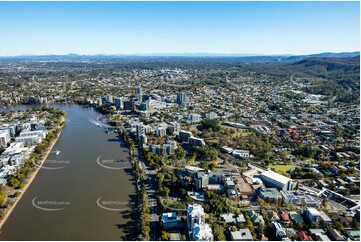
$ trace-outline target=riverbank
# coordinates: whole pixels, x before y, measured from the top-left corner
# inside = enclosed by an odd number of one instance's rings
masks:
[[[21,199],[22,197],[30,186],[33,181],[40,170],[43,164],[46,160],[51,151],[58,140],[62,132],[63,127],[65,126],[65,122],[64,123],[61,127],[60,125],[61,129],[57,136],[51,143],[48,148],[44,153],[39,167],[37,167],[35,171],[30,174],[29,173],[29,178],[27,179],[27,183],[24,184],[24,187],[21,192],[19,196],[14,199],[16,199],[14,203],[15,204],[10,205],[5,211],[5,215],[4,216],[0,222],[0,232],[1,234],[1,229],[7,220],[18,203]],[[67,119],[65,118],[64,118],[64,122]]]

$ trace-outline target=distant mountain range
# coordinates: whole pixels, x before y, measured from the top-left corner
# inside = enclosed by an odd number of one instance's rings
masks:
[[[251,62],[255,61],[258,62],[293,61],[301,60],[312,57],[329,57],[340,58],[360,56],[360,51],[355,52],[345,52],[337,53],[327,52],[318,54],[302,55],[292,55],[288,54],[274,55],[246,54],[234,54],[212,53],[164,53],[142,54],[124,54],[106,55],[102,54],[94,55],[85,55],[73,54],[73,53],[65,55],[31,55],[9,56],[0,56],[0,59],[32,59],[36,60],[43,59],[84,59],[105,59],[112,58],[110,59],[123,58],[139,58],[143,57],[148,58],[155,57],[159,58],[163,57],[196,58],[241,58]]]

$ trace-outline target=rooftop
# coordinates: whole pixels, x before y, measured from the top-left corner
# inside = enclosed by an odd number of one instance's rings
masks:
[[[307,208],[308,212],[313,216],[321,216],[320,212],[318,210],[314,208]]]
[[[248,228],[246,229],[241,229],[237,231],[233,232],[231,232],[232,241],[233,240],[243,240],[243,241],[247,240],[252,241],[253,239],[252,235],[249,229]]]
[[[261,188],[259,191],[259,192],[262,197],[274,199],[278,198],[282,195],[281,194],[276,188]]]
[[[168,213],[163,213],[162,216],[163,223],[165,223],[176,222],[177,220],[177,216],[176,212],[170,212]]]
[[[273,171],[271,170],[267,170],[269,171],[266,171],[260,174],[263,176],[267,176],[265,177],[271,178],[271,179],[281,183],[285,184],[292,180],[292,179],[289,178]]]

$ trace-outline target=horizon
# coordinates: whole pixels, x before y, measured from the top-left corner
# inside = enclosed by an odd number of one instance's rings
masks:
[[[126,56],[149,57],[206,57],[281,57],[304,56],[316,55],[329,54],[352,54],[357,53],[360,55],[359,49],[354,51],[350,51],[334,52],[329,51],[318,53],[296,54],[256,54],[248,53],[250,54],[244,53],[195,53],[197,52],[191,53],[140,53],[118,54],[104,54],[100,53],[96,54],[80,54],[76,53],[56,54],[33,54],[11,55],[0,55],[0,58],[24,57],[32,57],[55,56],[74,56],[85,57],[90,56],[119,57]]]
[[[305,55],[329,52],[335,53],[360,51],[360,2],[354,2],[0,2],[0,26],[2,42],[0,49],[0,56],[9,56],[66,55],[73,53],[80,55],[191,55],[197,54],[262,56],[279,55]]]

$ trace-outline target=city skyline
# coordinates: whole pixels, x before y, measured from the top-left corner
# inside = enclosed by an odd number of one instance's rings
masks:
[[[360,37],[360,17],[359,2],[21,2],[0,2],[0,26],[2,42],[0,49],[0,56],[67,54],[94,55],[99,54],[110,55],[187,54],[202,53],[240,55],[270,55],[283,54],[298,55],[328,52],[348,52],[359,51]]]

